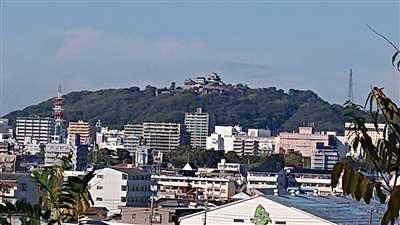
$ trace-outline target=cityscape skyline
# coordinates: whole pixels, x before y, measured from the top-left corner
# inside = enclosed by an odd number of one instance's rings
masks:
[[[399,77],[390,65],[392,50],[386,43],[367,29],[366,22],[396,42],[399,38],[399,5],[398,1],[335,3],[291,3],[277,4],[273,2],[246,4],[237,3],[231,4],[224,3],[146,4],[127,1],[114,4],[107,3],[59,2],[34,1],[30,3],[22,1],[2,1],[2,33],[4,48],[0,50],[4,61],[2,70],[0,115],[53,97],[59,84],[63,86],[64,92],[135,86],[144,87],[148,84],[163,87],[175,80],[180,87],[186,78],[205,75],[211,72],[218,72],[228,83],[243,83],[253,87],[266,87],[273,86],[284,89],[310,89],[329,102],[341,104],[346,100],[349,71],[353,67],[355,102],[363,102],[371,85],[381,85],[395,100],[399,99]]]

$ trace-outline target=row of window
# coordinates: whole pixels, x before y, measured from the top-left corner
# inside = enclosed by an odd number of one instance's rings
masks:
[[[129,186],[129,191],[150,191],[150,187],[148,186]],[[121,191],[128,191],[128,186],[126,185],[121,185]],[[97,185],[96,188],[98,190],[102,190],[105,188],[101,185]]]

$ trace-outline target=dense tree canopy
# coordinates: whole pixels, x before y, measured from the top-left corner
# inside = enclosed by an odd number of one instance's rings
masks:
[[[131,88],[73,92],[64,95],[66,118],[70,121],[81,119],[87,120],[93,123],[100,119],[105,126],[120,127],[127,123],[137,123],[146,121],[183,122],[185,112],[193,111],[198,107],[202,107],[210,114],[211,124],[228,125],[240,124],[245,128],[253,127],[258,128],[270,127],[275,132],[282,130],[293,131],[300,125],[314,123],[316,130],[325,130],[344,131],[344,118],[342,106],[333,105],[323,100],[311,91],[289,90],[286,94],[283,90],[272,87],[268,88],[248,89],[232,93],[217,93],[201,94],[190,91],[178,91],[174,93],[163,94],[156,96],[154,87],[147,87],[144,91],[136,87]],[[33,105],[19,111],[12,112],[5,116],[13,121],[19,116],[25,116],[40,115],[51,116],[51,99],[37,105]]]

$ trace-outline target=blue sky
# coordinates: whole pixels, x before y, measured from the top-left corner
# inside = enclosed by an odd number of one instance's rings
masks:
[[[328,101],[341,104],[346,100],[349,68],[353,68],[355,97],[358,102],[363,102],[370,86],[375,85],[383,86],[387,92],[398,100],[400,95],[399,76],[390,65],[390,58],[393,52],[389,46],[366,28],[365,24],[369,24],[398,43],[399,37],[399,1],[346,1],[281,1],[253,1],[249,3],[242,1],[217,2],[212,0],[205,3],[184,1],[169,3],[161,1],[147,3],[136,1],[39,1],[19,0],[9,1],[1,0],[3,5],[2,24],[4,47],[1,51],[4,59],[0,115],[49,98],[55,94],[58,84],[62,85],[65,92],[85,89],[92,90],[107,88],[153,85],[167,87],[172,80],[181,85],[185,78],[217,72],[228,82],[247,84],[252,87],[265,87],[274,86],[284,89],[311,89]]]

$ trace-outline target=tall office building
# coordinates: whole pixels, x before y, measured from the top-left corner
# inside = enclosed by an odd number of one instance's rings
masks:
[[[173,150],[184,142],[184,130],[181,124],[173,123],[151,123],[147,122],[143,124],[143,136],[146,142],[146,146],[150,147],[152,150],[162,152],[168,152]]]
[[[89,145],[90,143],[91,135],[91,131],[90,124],[87,122],[80,120],[77,122],[69,122],[68,129],[67,127],[68,137],[68,143],[73,144],[75,143],[75,139],[76,135],[79,135],[80,137],[80,143],[83,145]]]
[[[202,111],[202,108],[197,108],[195,113],[186,113],[185,116],[185,124],[186,128],[189,133],[190,137],[190,145],[193,147],[206,148],[207,142],[207,137],[209,134],[209,114]]]
[[[19,144],[26,144],[31,143],[35,141],[39,144],[46,144],[50,142],[54,127],[54,122],[52,118],[34,117],[18,117],[16,121],[16,139]]]

